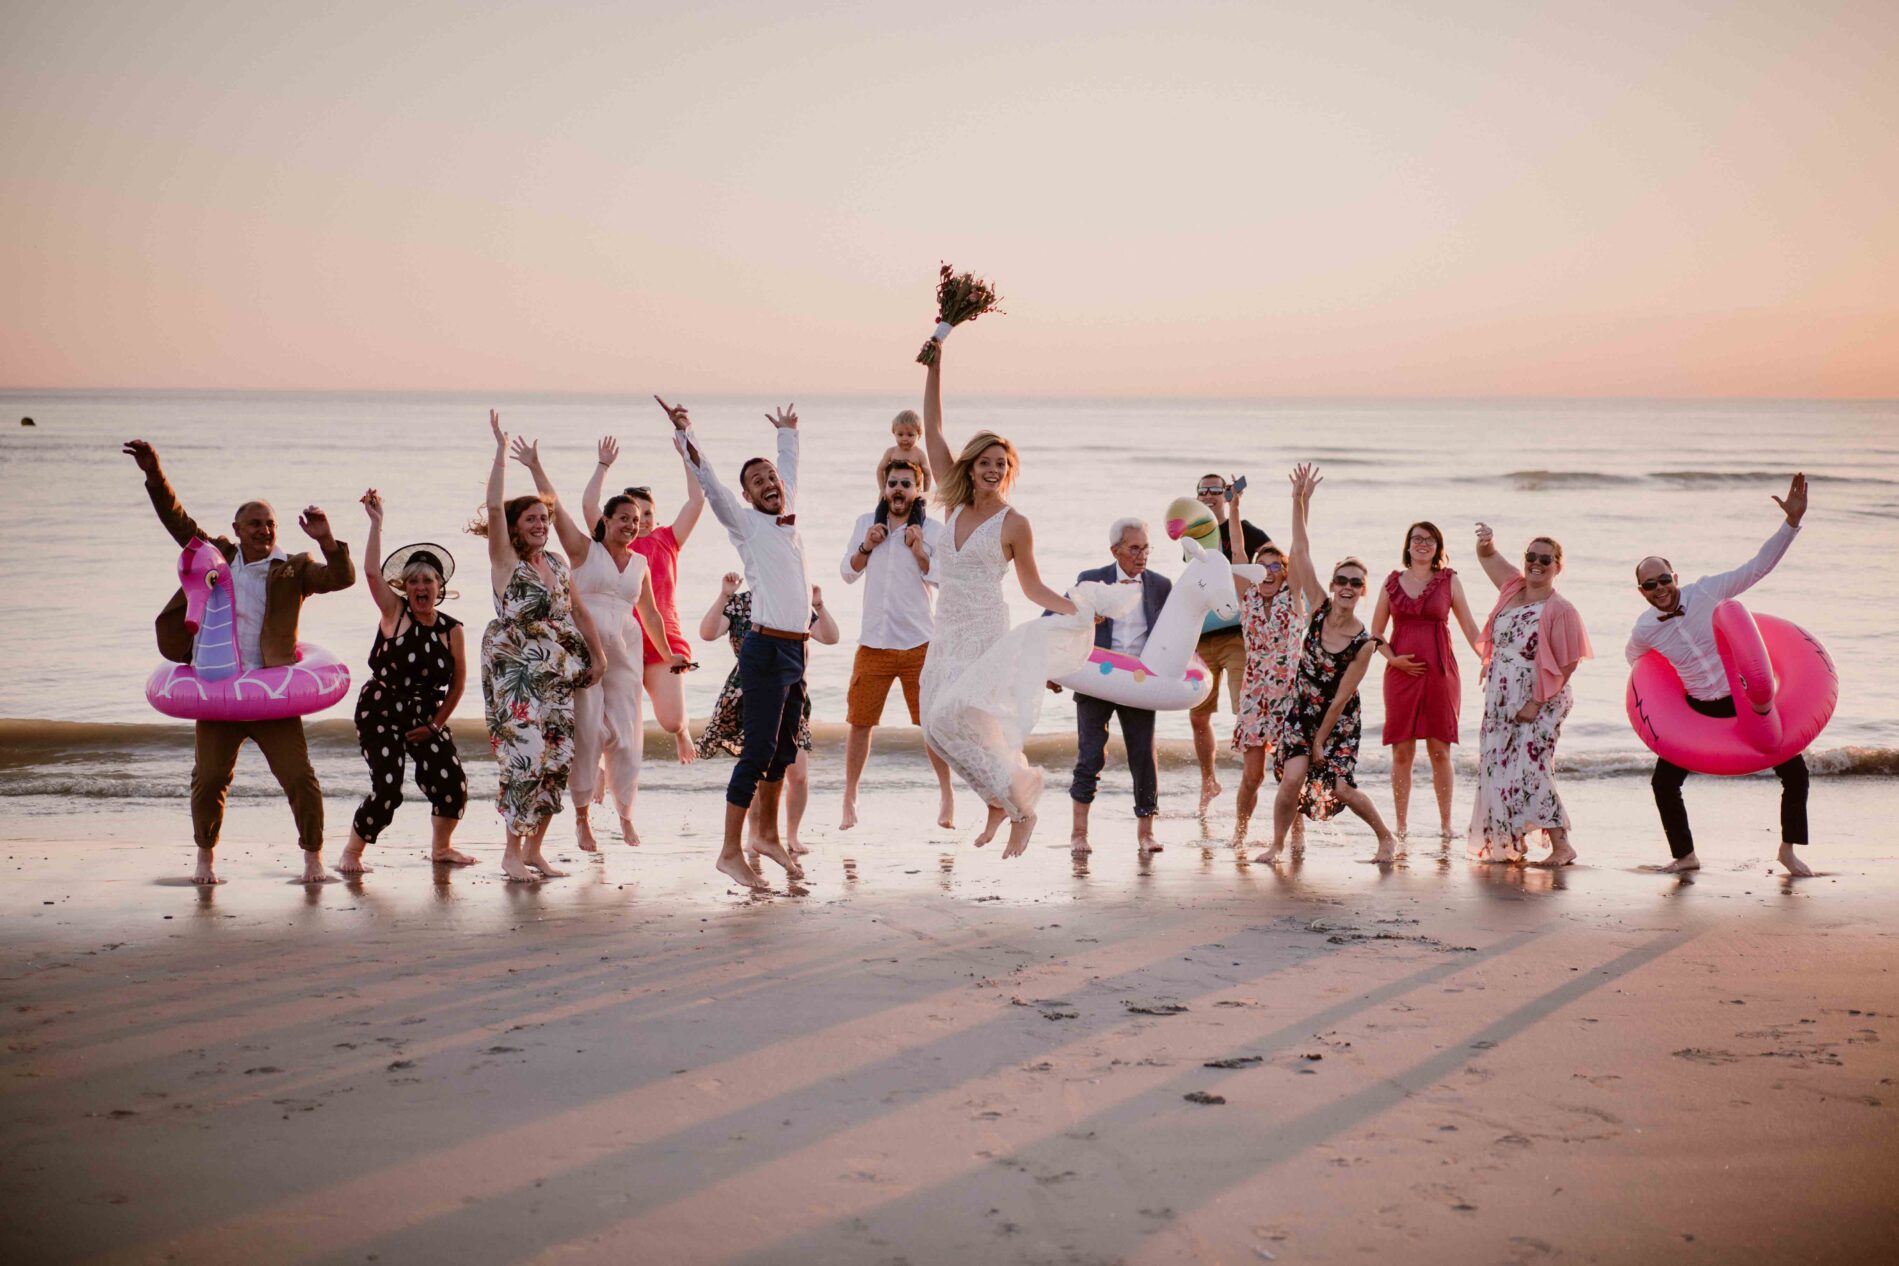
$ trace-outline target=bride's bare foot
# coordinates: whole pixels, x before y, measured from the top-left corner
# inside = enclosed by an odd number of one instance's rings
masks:
[[[992,840],[1007,816],[1006,811],[1000,806],[992,805],[987,807],[987,819],[984,828],[973,842],[975,847],[983,847]]]
[[[791,854],[777,842],[761,838],[756,842],[755,849],[757,854],[770,859],[784,868],[789,878],[800,879],[804,877],[802,868]]]
[[[575,828],[578,846],[583,852],[594,853],[598,851],[598,845],[591,828],[589,815],[584,809],[576,814]]]
[[[955,825],[954,816],[954,797],[952,792],[946,790],[941,793],[937,823],[939,827],[946,829],[954,829]]]
[[[1779,849],[1778,862],[1794,877],[1810,877],[1814,874],[1809,867],[1796,856],[1793,845],[1783,842]]]
[[[1037,815],[1030,814],[1012,822],[1008,841],[1003,854],[1004,859],[1019,856],[1026,850],[1037,821]]]
[[[546,860],[540,849],[537,848],[524,857],[525,865],[538,871],[545,878],[564,877],[569,873],[555,867]]]
[[[688,728],[683,728],[675,734],[678,758],[681,764],[693,763],[697,758],[697,750]]]
[[[839,827],[839,831],[850,830],[856,826],[858,822],[854,799],[846,799],[843,805]]]
[[[363,853],[366,843],[351,842],[343,849],[336,864],[335,869],[342,874],[354,875],[372,872],[373,868],[363,862]]]
[[[623,843],[628,846],[637,847],[641,845],[641,840],[630,817],[623,815],[618,818]]]
[[[470,855],[451,848],[431,850],[430,859],[432,863],[464,866],[476,864],[477,859]]]
[[[716,868],[726,876],[742,886],[755,891],[768,890],[770,886],[746,861],[743,856],[728,858],[722,854],[716,863]]]

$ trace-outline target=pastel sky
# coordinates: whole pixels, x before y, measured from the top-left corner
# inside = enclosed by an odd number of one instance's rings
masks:
[[[5,0],[0,38],[0,386],[537,390],[809,393],[910,390],[939,258],[994,278],[1009,312],[958,332],[949,349],[971,390],[1046,395],[1340,396],[1899,396],[1899,4],[1888,1],[1541,3],[1525,0],[824,3],[254,3]]]

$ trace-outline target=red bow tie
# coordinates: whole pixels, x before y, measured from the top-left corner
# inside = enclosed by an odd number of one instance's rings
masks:
[[[1658,620],[1664,622],[1669,620],[1683,617],[1686,613],[1685,606],[1680,606],[1672,612],[1661,614]]]
[[[795,514],[788,514],[779,516],[775,520],[776,524],[782,526],[795,526]]]

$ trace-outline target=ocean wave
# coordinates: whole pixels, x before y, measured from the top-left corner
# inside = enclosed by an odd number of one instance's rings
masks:
[[[1451,482],[1487,484],[1499,479],[1508,482],[1519,491],[1597,489],[1635,486],[1647,482],[1659,482],[1685,489],[1774,484],[1789,478],[1787,471],[1719,471],[1665,470],[1646,473],[1619,473],[1585,470],[1526,469],[1506,472],[1502,476],[1468,475],[1457,478]],[[1810,483],[1883,487],[1899,485],[1899,481],[1870,476],[1850,476],[1813,474],[1808,476]]]

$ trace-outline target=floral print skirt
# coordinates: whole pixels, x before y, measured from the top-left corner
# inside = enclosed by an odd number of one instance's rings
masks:
[[[1568,829],[1570,823],[1554,782],[1553,765],[1561,727],[1573,704],[1573,693],[1567,686],[1528,722],[1518,722],[1514,716],[1532,696],[1535,676],[1536,631],[1541,604],[1505,612],[1497,621],[1497,647],[1486,678],[1475,803],[1467,843],[1467,855],[1475,861],[1513,863],[1524,861],[1533,830]]]

